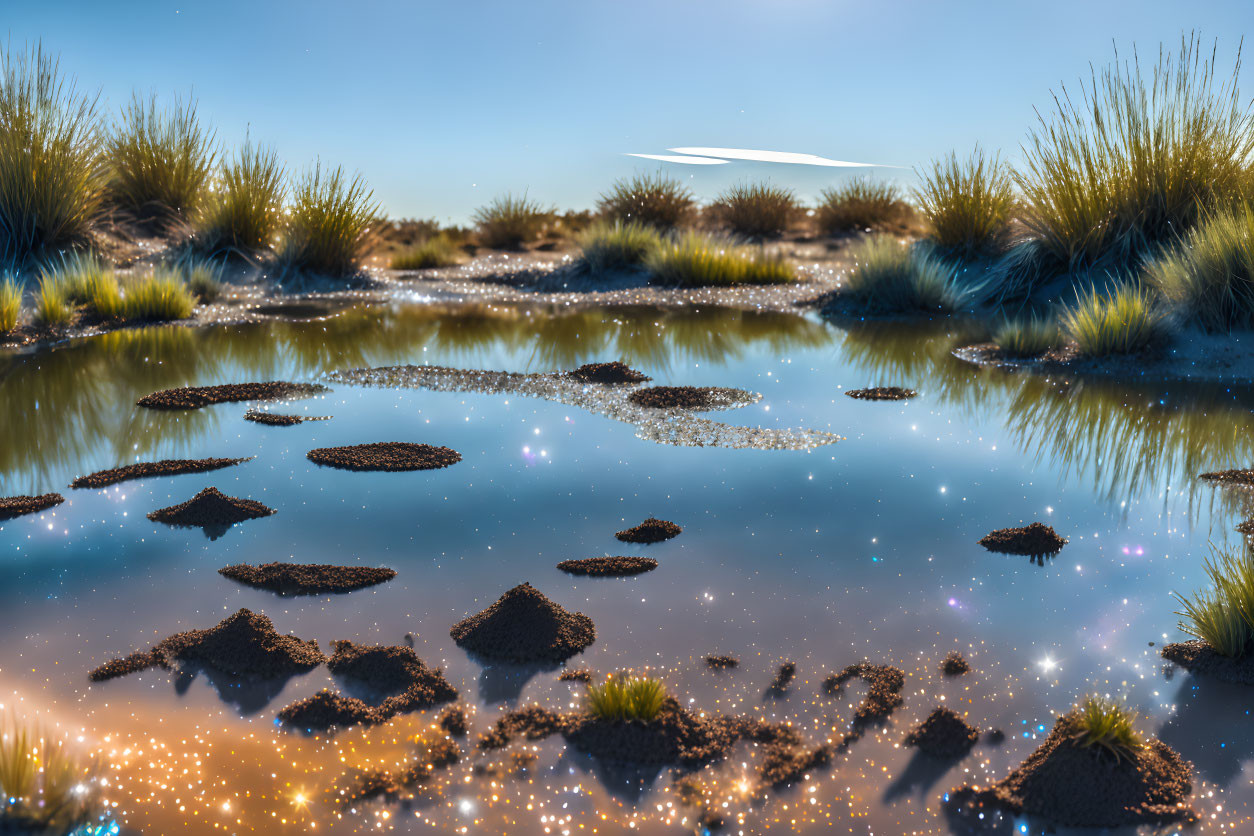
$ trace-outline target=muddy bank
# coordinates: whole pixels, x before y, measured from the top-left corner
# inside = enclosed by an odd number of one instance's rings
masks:
[[[379,442],[367,444],[326,448],[317,448],[307,453],[307,458],[317,464],[345,470],[398,472],[446,468],[461,461],[461,454],[449,448],[409,442]]]
[[[276,413],[268,411],[250,410],[244,414],[245,420],[269,426],[291,426],[312,421],[323,421],[330,420],[331,416],[306,416]]]
[[[678,536],[684,529],[672,522],[651,517],[636,526],[625,530],[616,532],[615,536],[619,541],[639,544],[651,544],[668,540]]]
[[[945,707],[936,707],[927,718],[909,732],[904,739],[904,745],[916,747],[925,754],[933,758],[947,760],[961,758],[967,754],[979,739],[980,731],[966,722],[961,715]]]
[[[579,612],[571,613],[550,600],[527,582],[506,592],[500,599],[483,611],[459,622],[449,632],[459,646],[482,657],[519,663],[536,662],[559,663],[585,649],[594,642],[596,634],[592,620]]]
[[[185,503],[156,510],[147,515],[150,520],[183,527],[200,527],[208,529],[220,529],[245,521],[273,515],[275,510],[253,500],[228,496],[210,486]]]
[[[1034,521],[1028,526],[995,530],[979,540],[978,543],[990,551],[999,553],[1032,556],[1057,554],[1066,544],[1068,539],[1059,536],[1052,527]]]
[[[589,576],[630,576],[650,571],[657,568],[659,562],[652,558],[613,556],[604,557],[568,560],[557,563],[556,568],[569,574]]]
[[[855,399],[877,401],[902,401],[917,397],[917,392],[911,389],[893,386],[848,390],[844,393],[848,396]]]
[[[37,513],[58,505],[65,501],[63,496],[58,493],[50,493],[42,495],[34,496],[23,495],[8,497],[0,497],[0,521],[11,519],[24,515]]]
[[[588,363],[568,373],[571,378],[587,383],[594,383],[608,385],[618,385],[648,382],[651,378],[619,361],[599,363]]]
[[[310,396],[329,391],[327,387],[319,384],[297,383],[278,381],[252,383],[230,384],[202,387],[184,387],[158,391],[138,399],[137,405],[157,410],[192,410],[215,404],[246,401],[282,400]]]
[[[208,472],[229,467],[250,461],[255,457],[243,458],[210,458],[190,460],[186,459],[163,460],[154,462],[142,462],[97,472],[74,479],[70,486],[76,489],[104,487],[130,480],[183,474]]]
[[[310,595],[328,593],[343,593],[383,583],[396,577],[395,570],[380,567],[342,566],[323,564],[296,564],[275,562],[257,566],[241,564],[224,567],[218,570],[219,574],[244,584],[286,595]]]
[[[1233,683],[1247,685],[1254,684],[1254,654],[1233,658],[1221,655],[1206,642],[1201,640],[1190,641],[1167,644],[1159,651],[1162,657],[1196,675],[1206,676]]]

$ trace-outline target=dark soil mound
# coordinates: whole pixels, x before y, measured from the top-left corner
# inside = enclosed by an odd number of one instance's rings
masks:
[[[887,400],[894,401],[907,400],[916,396],[917,392],[911,389],[894,386],[890,387],[878,387],[850,390],[846,390],[845,394],[852,398],[866,400],[882,401]]]
[[[982,538],[978,543],[990,551],[1001,553],[1034,556],[1058,553],[1067,542],[1065,538],[1060,537],[1053,528],[1038,522],[1034,522],[1024,527],[1003,529],[994,531]]]
[[[465,710],[459,705],[453,705],[446,708],[440,715],[437,720],[438,725],[449,735],[457,737],[464,737],[468,735],[469,729],[469,722]]]
[[[449,448],[406,442],[381,442],[369,444],[315,449],[307,452],[307,458],[318,464],[347,470],[396,472],[445,468],[461,461],[461,454]]]
[[[1164,743],[1153,739],[1132,757],[1118,760],[1096,747],[1081,747],[1074,739],[1079,729],[1077,717],[1071,713],[1058,719],[1048,738],[1010,776],[985,789],[965,787],[951,794],[951,803],[973,810],[986,806],[1014,813],[1040,816],[1060,825],[1080,827],[1118,827],[1149,823],[1168,823],[1195,820],[1196,814],[1187,806],[1192,790],[1190,765]]]
[[[707,409],[715,405],[711,389],[688,386],[655,386],[641,389],[631,393],[627,398],[633,403],[643,407],[659,409]]]
[[[208,487],[187,502],[157,510],[147,515],[150,520],[177,526],[194,526],[210,528],[228,526],[248,520],[274,515],[275,510],[253,500],[231,497],[223,494],[214,487]]]
[[[720,670],[738,667],[739,662],[737,658],[724,655],[709,655],[705,657],[705,661],[708,668]]]
[[[137,401],[137,405],[149,408],[172,410],[197,409],[213,404],[257,400],[275,400],[308,396],[330,390],[319,384],[306,384],[277,381],[235,384],[202,387],[186,387],[159,391],[146,396]]]
[[[86,488],[100,488],[129,480],[161,476],[206,472],[228,467],[252,460],[253,456],[244,458],[211,458],[191,460],[165,460],[154,462],[142,462],[97,472],[75,479],[70,486],[77,489]]]
[[[531,705],[517,710],[508,712],[498,719],[490,731],[479,736],[478,748],[485,750],[494,750],[503,748],[519,736],[531,740],[539,740],[569,728],[577,716],[557,713],[536,705]]]
[[[768,695],[777,696],[782,695],[787,689],[796,675],[796,664],[792,661],[786,661],[780,666],[775,677],[768,687],[767,691]]]
[[[970,671],[971,667],[962,655],[955,651],[951,651],[944,658],[939,666],[942,673],[947,676],[955,676],[962,675]]]
[[[620,541],[640,544],[650,544],[665,541],[679,535],[683,529],[675,523],[651,517],[636,526],[616,533],[615,537]]]
[[[427,783],[434,775],[458,762],[462,755],[460,747],[456,742],[443,738],[429,742],[420,738],[417,743],[426,749],[416,763],[396,772],[375,769],[359,772],[347,786],[334,796],[335,803],[348,806],[380,798],[393,800],[407,794],[411,787]]]
[[[586,364],[569,373],[570,377],[588,383],[606,384],[610,385],[639,383],[649,381],[649,377],[619,361]]]
[[[1207,642],[1200,640],[1192,640],[1184,642],[1167,644],[1160,651],[1163,658],[1176,664],[1197,675],[1202,675],[1237,684],[1254,684],[1254,653],[1236,658],[1227,657],[1217,653]]]
[[[561,561],[555,568],[570,574],[593,576],[629,576],[653,570],[658,567],[658,561],[650,558],[614,556]]]
[[[592,679],[592,674],[590,670],[586,669],[576,669],[574,670],[565,670],[558,677],[559,681],[575,681],[585,683],[591,683]]]
[[[359,699],[342,695],[323,688],[313,696],[287,705],[277,713],[278,720],[283,724],[312,731],[329,729],[333,727],[348,727],[359,724],[371,724],[377,716],[376,708]]]
[[[212,628],[175,634],[165,639],[149,651],[136,652],[125,658],[113,660],[93,670],[89,676],[92,681],[101,681],[152,667],[172,668],[177,662],[198,663],[235,676],[254,678],[280,678],[307,671],[323,663],[325,659],[315,642],[302,640],[294,636],[278,634],[268,616],[242,609]]]
[[[937,707],[925,720],[908,733],[904,741],[906,745],[916,746],[926,755],[939,759],[955,759],[966,755],[979,739],[979,730],[969,725],[959,714],[945,707]]]
[[[1199,478],[1210,481],[1224,484],[1244,486],[1254,486],[1254,469],[1233,469],[1224,471],[1201,473]]]
[[[395,577],[397,573],[393,569],[353,566],[340,566],[320,564],[295,564],[275,562],[258,566],[242,564],[225,567],[218,570],[220,574],[247,585],[265,589],[286,595],[303,595],[346,592],[383,583]]]
[[[856,710],[852,725],[856,733],[869,725],[886,720],[903,701],[901,694],[904,684],[904,675],[901,670],[891,666],[863,662],[848,666],[839,673],[829,676],[823,683],[825,692],[831,696],[840,693],[845,683],[854,678],[860,678],[870,686],[867,695]]]
[[[595,639],[595,629],[591,619],[579,612],[571,613],[553,602],[529,584],[525,583],[506,592],[499,600],[483,611],[459,622],[451,629],[450,634],[458,645],[483,657],[518,662],[561,662],[587,648]]]
[[[276,413],[268,411],[250,410],[243,415],[246,420],[265,425],[274,426],[290,426],[309,421],[320,421],[329,420],[330,416],[304,416]]]
[[[64,502],[64,497],[56,492],[37,496],[30,496],[24,495],[8,497],[0,497],[0,521],[6,520],[28,514],[37,513],[60,504]]]
[[[787,745],[768,746],[762,763],[761,774],[764,782],[772,787],[794,782],[803,779],[810,771],[829,765],[835,752],[832,746],[824,744],[809,750]]]

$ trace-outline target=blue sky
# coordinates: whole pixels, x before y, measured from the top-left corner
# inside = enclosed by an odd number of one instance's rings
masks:
[[[968,150],[976,141],[1012,159],[1051,90],[1113,57],[1112,40],[1124,51],[1135,44],[1144,58],[1191,30],[1219,43],[1222,67],[1230,68],[1239,40],[1254,19],[1244,2],[1054,0],[1050,3],[805,0],[571,0],[404,2],[400,0],[129,0],[115,3],[0,0],[10,45],[41,40],[84,87],[101,92],[103,105],[114,111],[136,89],[164,96],[193,92],[223,143],[237,144],[248,131],[298,169],[319,158],[363,173],[389,215],[461,222],[498,192],[527,190],[531,197],[566,208],[589,208],[613,178],[664,165],[624,156],[683,146],[713,146],[791,151],[903,167],[875,170],[875,175],[910,180],[912,168],[954,148]],[[852,173],[848,170],[747,162],[716,166],[664,166],[707,200],[732,182],[769,178],[808,196]],[[1243,90],[1254,94],[1254,80],[1245,70]]]

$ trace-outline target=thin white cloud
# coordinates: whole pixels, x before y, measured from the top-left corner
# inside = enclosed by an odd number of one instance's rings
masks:
[[[682,147],[668,149],[678,154],[764,162],[833,167],[878,167],[880,164],[834,160],[811,154],[762,150],[702,147]]]
[[[716,159],[709,155],[703,156],[671,155],[646,154],[642,153],[627,153],[628,156],[674,163],[697,165],[713,165],[726,164],[730,161],[723,159]]]

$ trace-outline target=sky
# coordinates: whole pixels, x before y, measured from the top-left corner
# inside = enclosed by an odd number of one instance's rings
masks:
[[[1055,0],[1049,3],[961,0],[519,0],[426,2],[395,0],[125,0],[117,1],[0,0],[0,26],[11,50],[39,41],[112,114],[136,91],[164,98],[192,95],[225,148],[234,148],[247,136],[274,147],[294,172],[320,161],[362,174],[387,214],[460,223],[498,194],[514,192],[562,209],[588,209],[616,178],[660,169],[687,182],[705,202],[731,184],[769,179],[808,198],[852,175],[914,182],[916,169],[953,150],[966,154],[976,142],[1012,161],[1053,91],[1136,47],[1144,58],[1195,30],[1209,45],[1218,37],[1220,66],[1229,73],[1241,38],[1254,23],[1247,0],[1184,3],[1177,0]],[[736,160],[723,165],[682,165],[627,156],[692,146],[783,151],[883,166],[857,169]],[[1254,92],[1254,75],[1242,70],[1244,97]]]

